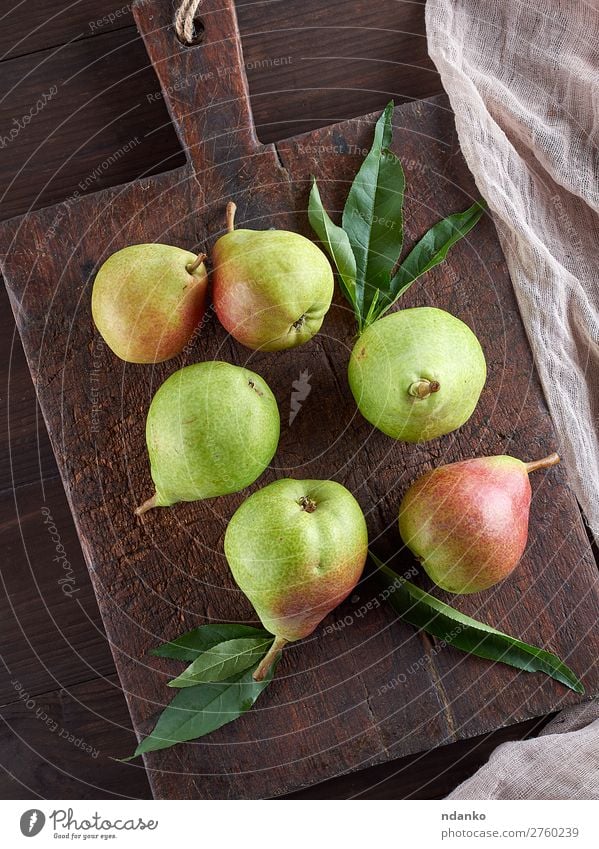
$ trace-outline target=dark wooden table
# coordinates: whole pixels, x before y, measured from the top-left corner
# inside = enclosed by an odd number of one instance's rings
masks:
[[[3,591],[0,615],[0,641],[3,663],[0,674],[2,798],[48,798],[148,797],[150,792],[143,766],[111,760],[134,747],[133,733],[74,529],[4,291],[1,309],[4,380],[1,483],[3,551]],[[0,105],[0,218],[4,219],[81,194],[173,168],[184,161],[153,74],[125,3],[84,0],[67,8],[64,0],[41,0],[24,11],[3,0],[0,48],[2,99]],[[442,86],[426,52],[422,3],[382,0],[378,3],[272,0],[237,5],[255,119],[261,141],[271,141],[382,107],[391,97],[398,102],[438,94]],[[544,718],[366,771],[303,793],[312,797],[342,796],[440,798],[472,772],[500,741],[536,733]]]

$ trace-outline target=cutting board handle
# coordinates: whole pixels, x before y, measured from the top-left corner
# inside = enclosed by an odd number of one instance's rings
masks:
[[[133,13],[151,61],[160,81],[163,96],[185,151],[197,174],[217,166],[239,162],[258,153],[275,158],[274,150],[261,144],[257,139],[252,115],[236,14],[233,0],[203,0],[198,13],[204,27],[201,43],[190,46],[183,45],[177,37],[173,23],[177,4],[166,0],[137,0],[133,7]]]

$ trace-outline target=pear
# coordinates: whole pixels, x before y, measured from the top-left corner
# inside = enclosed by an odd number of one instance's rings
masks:
[[[507,455],[478,458],[441,466],[423,475],[406,492],[399,510],[399,529],[404,542],[420,561],[431,579],[443,589],[456,594],[475,593],[493,586],[507,577],[513,570],[522,556],[527,543],[531,488],[528,476],[534,470],[547,468],[560,462],[556,453],[541,460],[526,463]]]
[[[198,256],[180,248],[163,244],[140,244],[127,247],[111,255],[102,265],[95,278],[92,295],[92,316],[98,330],[107,344],[118,357],[130,363],[157,363],[178,355],[188,342],[204,314],[207,280],[203,253]]]
[[[277,449],[280,430],[280,420],[276,400],[264,379],[250,370],[224,362],[212,361],[190,365],[174,373],[160,386],[151,403],[147,417],[146,436],[152,476],[156,489],[155,494],[135,511],[139,515],[154,507],[171,505],[180,501],[193,501],[237,492],[254,482],[266,469]]]
[[[309,340],[317,333],[330,306],[334,287],[333,273],[328,261],[320,249],[308,239],[294,232],[275,230],[258,231],[234,228],[235,204],[229,203],[227,209],[228,232],[217,241],[212,252],[213,270],[213,301],[218,318],[226,330],[239,342],[248,348],[275,351],[295,347]]]
[[[333,481],[281,479],[259,490],[242,503],[229,522],[224,541],[225,555],[237,584],[252,603],[265,628],[277,638],[253,676],[261,681],[286,642],[298,640],[310,634],[327,614],[346,598],[358,582],[365,564],[368,543],[366,523],[360,505],[346,488]]]
[[[443,310],[427,307],[402,310],[384,317],[369,325],[359,337],[351,353],[348,371],[349,384],[355,400],[363,416],[378,429],[395,439],[413,443],[426,441],[453,431],[466,422],[474,411],[486,379],[486,361],[478,339],[465,323]]]

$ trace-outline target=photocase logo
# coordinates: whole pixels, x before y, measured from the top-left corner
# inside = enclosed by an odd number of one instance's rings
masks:
[[[311,374],[306,370],[301,372],[298,379],[292,382],[292,390],[290,402],[290,406],[289,425],[291,425],[302,407],[302,403],[307,399],[311,391],[311,386],[310,382]]]
[[[30,809],[23,813],[20,820],[20,828],[23,835],[29,837],[35,836],[41,832],[45,824],[45,815],[40,809]]]

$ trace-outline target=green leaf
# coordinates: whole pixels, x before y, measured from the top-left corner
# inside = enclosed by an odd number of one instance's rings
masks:
[[[330,255],[337,269],[341,289],[354,310],[358,324],[359,333],[385,313],[415,280],[445,259],[450,248],[473,228],[487,207],[484,201],[477,202],[465,212],[454,214],[438,222],[424,235],[398,267],[403,244],[403,208],[405,177],[400,160],[388,149],[392,136],[393,101],[387,106],[376,123],[372,147],[353,181],[344,208],[341,228],[334,224],[324,209],[315,180],[310,194],[308,214],[311,224]]]
[[[402,263],[391,281],[387,301],[384,312],[411,286],[414,281],[444,260],[450,248],[467,234],[477,223],[486,209],[486,202],[478,201],[465,211],[451,215],[435,224],[421,239],[414,247]]]
[[[266,637],[261,637],[234,639],[222,642],[205,651],[190,664],[181,675],[169,682],[169,686],[181,688],[194,686],[200,683],[216,682],[225,680],[255,665],[266,653],[275,638],[271,634]]]
[[[466,652],[483,658],[500,662],[528,672],[543,672],[578,693],[584,693],[584,688],[574,672],[556,656],[542,649],[525,643],[466,615],[437,599],[397,574],[370,552],[370,556],[378,568],[377,577],[390,591],[386,598],[403,620],[438,637],[446,643]]]
[[[388,149],[392,136],[392,123],[394,104],[390,101],[377,122],[372,146],[351,186],[343,213],[343,228],[347,233],[356,261],[356,285],[357,299],[363,319],[367,317],[379,290],[384,294],[388,293],[392,271],[400,257],[403,241],[403,205],[405,182],[404,172],[400,160]]]
[[[354,310],[359,321],[360,315],[356,299],[356,263],[347,234],[342,228],[335,225],[323,206],[316,180],[314,178],[309,198],[308,214],[310,223],[317,235],[329,254],[337,270],[339,282],[344,295]]]
[[[163,712],[151,734],[140,743],[131,759],[143,753],[164,749],[180,743],[201,737],[236,719],[249,710],[272,679],[276,662],[263,681],[257,682],[252,678],[253,669],[246,670],[228,680],[216,683],[202,684],[180,690],[173,700]]]
[[[249,637],[272,637],[264,629],[242,624],[230,623],[210,624],[196,628],[185,634],[150,651],[150,653],[156,656],[184,661],[193,661],[202,653],[207,651],[223,641]]]

